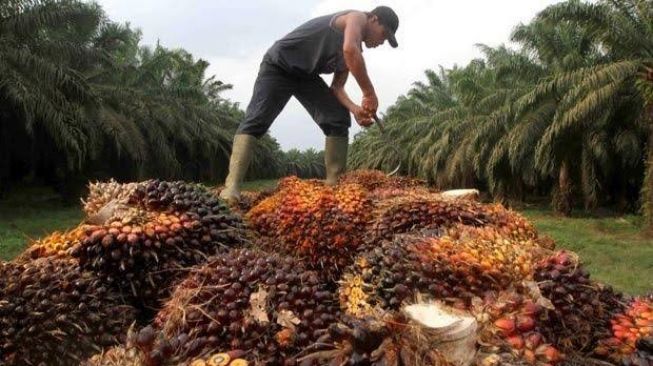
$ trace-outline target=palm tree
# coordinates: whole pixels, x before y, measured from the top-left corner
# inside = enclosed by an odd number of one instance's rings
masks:
[[[139,46],[141,34],[129,26],[110,22],[98,5],[71,1],[26,0],[0,4],[0,150],[0,183],[19,176],[43,177],[67,188],[75,180],[82,186],[89,177],[113,177],[124,180],[152,177],[220,181],[226,174],[233,135],[243,115],[238,106],[221,97],[221,93],[232,87],[206,75],[208,63],[180,49],[170,50],[158,45],[152,48]],[[266,135],[257,146],[258,175],[279,176],[281,167],[281,152],[275,140]],[[16,167],[28,166],[30,171],[16,171]]]
[[[75,67],[77,63],[97,61],[103,56],[90,45],[70,35],[85,32],[101,23],[101,10],[95,5],[69,1],[24,1],[14,0],[0,5],[0,147],[0,182],[6,182],[14,172],[10,170],[13,161],[20,161],[33,171],[47,165],[46,160],[54,161],[66,167],[79,167],[89,154],[89,136],[84,111],[85,107],[96,102],[95,95],[84,77]]]
[[[284,153],[284,159],[285,175],[289,176],[294,175],[301,178],[325,178],[325,168],[323,151],[319,152],[312,148],[303,151],[293,148]]]
[[[636,160],[632,158],[640,152],[639,144],[634,142],[639,139],[638,131],[650,129],[651,116],[646,107],[650,97],[647,91],[647,73],[653,65],[653,6],[649,1],[633,0],[603,0],[593,4],[571,1],[551,6],[540,13],[537,19],[550,24],[565,22],[584,31],[600,51],[600,58],[597,63],[556,75],[549,84],[566,89],[552,127],[545,136],[546,141],[562,141],[560,137],[572,131],[587,127],[594,129],[598,126],[613,125],[612,130],[622,131],[612,137],[611,143],[626,167],[635,172]],[[643,207],[649,227],[653,227],[653,172],[651,162],[653,154],[649,148],[645,182],[642,187]],[[544,146],[539,151],[541,156],[550,152]],[[650,147],[651,134],[648,130]]]

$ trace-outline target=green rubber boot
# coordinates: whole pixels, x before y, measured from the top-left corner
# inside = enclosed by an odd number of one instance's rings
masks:
[[[346,172],[346,166],[348,147],[348,136],[327,136],[325,142],[325,158],[326,176],[325,185],[334,185],[337,183],[340,176]]]
[[[228,176],[225,181],[225,188],[220,192],[220,197],[228,201],[236,200],[240,199],[240,187],[247,172],[251,159],[256,137],[244,134],[237,134],[234,137],[232,150],[230,160]]]

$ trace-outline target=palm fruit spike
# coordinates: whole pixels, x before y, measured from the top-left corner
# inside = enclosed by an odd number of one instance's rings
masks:
[[[110,202],[113,202],[117,204],[126,204],[137,188],[137,183],[129,183],[121,184],[112,179],[107,182],[98,182],[89,184],[89,193],[86,200],[82,200],[83,208],[85,213],[90,216],[95,214],[103,207]]]
[[[410,299],[417,293],[422,293],[433,299],[441,299],[465,307],[469,306],[472,298],[483,295],[486,291],[506,289],[514,284],[530,278],[533,264],[539,249],[533,241],[520,241],[503,238],[498,231],[487,228],[473,228],[461,226],[451,230],[441,237],[399,236],[392,241],[385,241],[380,246],[362,254],[346,274],[341,282],[339,294],[342,308],[348,313],[354,315],[365,314],[366,310],[377,305],[389,310],[397,310],[404,300]]]
[[[217,256],[210,262],[194,270],[176,289],[155,319],[156,337],[144,337],[148,340],[140,346],[148,350],[152,365],[160,365],[164,360],[175,362],[202,357],[221,349],[243,349],[248,351],[246,358],[257,364],[292,364],[291,356],[314,342],[321,334],[339,315],[337,300],[334,293],[327,290],[327,286],[320,283],[317,273],[307,270],[301,262],[291,257],[243,249],[237,249]]]
[[[545,310],[540,317],[543,333],[551,342],[565,352],[590,352],[596,347],[599,340],[609,337],[609,330],[611,315],[624,309],[621,303],[622,295],[591,281],[588,273],[579,262],[577,256],[570,252],[560,251],[537,264],[534,277],[543,296],[550,300],[556,310]]]
[[[358,184],[344,184],[333,187],[325,186],[322,182],[314,180],[302,180],[292,177],[283,179],[280,183],[277,193],[265,199],[249,211],[246,217],[252,227],[272,245],[264,248],[273,251],[278,251],[306,259],[311,269],[319,270],[324,277],[330,279],[338,278],[340,273],[352,260],[362,245],[372,205],[365,190]]]
[[[596,354],[610,359],[616,362],[626,363],[630,360],[634,364],[634,360],[644,357],[646,345],[652,346],[651,340],[653,339],[653,301],[645,298],[634,298],[624,311],[614,315],[610,321],[610,327],[611,333],[610,337],[600,341],[595,351]],[[650,348],[648,352],[653,356],[653,348]],[[637,346],[640,340],[641,345]]]
[[[122,218],[116,218],[104,225],[87,225],[81,242],[72,251],[73,255],[78,258],[81,266],[98,274],[108,284],[118,289],[138,305],[157,308],[160,300],[167,296],[170,284],[185,273],[181,269],[205,262],[208,257],[231,247],[238,246],[244,242],[242,222],[234,215],[214,214],[201,217],[196,213],[181,214],[163,213],[156,213],[140,210],[141,214]]]
[[[42,258],[24,264],[10,263],[0,264],[0,364],[7,365],[47,364],[52,365],[77,365],[81,359],[88,357],[103,347],[111,346],[119,341],[135,318],[135,312],[132,307],[123,305],[119,296],[104,285],[100,279],[89,272],[81,271],[75,260]]]

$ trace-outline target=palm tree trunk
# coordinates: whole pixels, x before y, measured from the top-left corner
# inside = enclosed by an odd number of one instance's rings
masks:
[[[645,231],[652,235],[653,235],[653,133],[649,132],[648,150],[644,180],[642,186],[642,209],[645,220]]]
[[[594,167],[587,146],[583,146],[583,150],[581,156],[581,183],[585,211],[593,211],[598,205],[598,199],[595,192],[596,188],[594,181],[595,177]]]
[[[7,191],[10,177],[10,153],[8,139],[8,132],[6,127],[8,122],[4,118],[4,114],[0,112],[0,199],[2,199]]]
[[[571,214],[572,206],[572,196],[571,198],[572,188],[570,174],[569,163],[567,159],[566,159],[561,162],[558,177],[558,185],[554,191],[553,198],[553,207],[555,212],[564,216],[568,216]]]

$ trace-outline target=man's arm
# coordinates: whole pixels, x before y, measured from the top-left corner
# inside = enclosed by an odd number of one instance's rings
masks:
[[[334,75],[331,86],[332,91],[340,103],[348,109],[348,110],[353,112],[357,106],[350,98],[346,92],[344,87],[348,78],[349,70],[343,70],[341,71],[337,71]]]
[[[350,13],[346,19],[344,33],[343,54],[347,67],[353,75],[360,87],[363,93],[363,107],[371,112],[375,113],[378,108],[378,100],[373,86],[367,72],[364,59],[362,55],[361,45],[363,38],[363,30],[367,21],[367,16],[362,13]]]
[[[334,75],[331,86],[331,90],[341,104],[347,108],[352,113],[353,113],[357,123],[364,127],[371,125],[372,121],[367,111],[353,102],[345,91],[345,86],[349,72],[348,70],[343,70],[341,71],[337,71]]]

